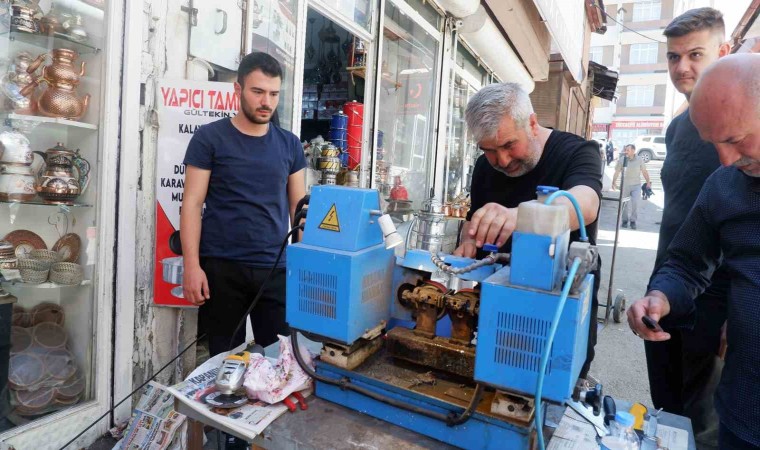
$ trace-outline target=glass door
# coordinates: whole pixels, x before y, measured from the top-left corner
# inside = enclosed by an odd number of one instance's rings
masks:
[[[104,165],[114,159],[112,154],[106,157],[103,146],[106,48],[108,44],[106,0],[15,1],[0,17],[0,193],[0,365],[0,439],[21,448],[33,448],[34,436],[29,431],[43,423],[66,420],[101,395],[107,382],[108,352],[101,358],[99,349],[111,340],[98,341],[104,322],[110,326],[110,312],[100,310],[106,300],[103,295],[112,281],[100,271],[108,264],[100,260],[99,241],[105,228],[101,217],[112,217],[113,195],[100,192],[113,168]],[[54,438],[45,445],[56,445]],[[61,440],[67,433],[58,433]]]

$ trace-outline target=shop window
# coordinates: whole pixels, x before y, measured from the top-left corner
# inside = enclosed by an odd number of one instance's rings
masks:
[[[477,158],[482,154],[475,142],[469,137],[464,117],[467,104],[469,100],[489,78],[489,72],[477,63],[476,59],[465,46],[459,43],[456,54],[456,67],[451,71],[450,102],[451,110],[447,116],[446,155],[444,170],[444,197],[446,202],[452,205],[463,205],[467,203],[472,173]]]
[[[632,44],[630,48],[630,64],[653,64],[657,63],[659,50],[658,43],[644,43],[640,44]]]
[[[612,139],[616,148],[622,150],[625,145],[633,143],[636,139],[639,136],[648,134],[649,129],[623,128],[615,128],[612,134]]]
[[[654,105],[655,86],[627,86],[626,107],[650,107]]]
[[[310,0],[316,3],[320,3],[325,5],[336,12],[371,33],[372,24],[373,8],[376,2],[371,0]]]
[[[274,2],[259,0],[255,0],[249,3],[247,23],[249,32],[247,47],[247,52],[259,51],[267,53],[276,58],[280,63],[283,71],[282,86],[277,111],[280,127],[291,131],[293,124],[293,110],[295,94],[294,89],[295,69],[296,25],[298,21],[298,9],[296,1],[284,2]]]
[[[0,432],[16,427],[32,428],[28,433],[39,433],[32,423],[46,415],[66,410],[92,399],[96,384],[96,364],[111,364],[99,355],[95,342],[97,330],[104,313],[98,280],[104,263],[99,260],[100,210],[103,151],[99,131],[102,125],[102,95],[105,91],[103,76],[107,57],[105,0],[82,0],[61,2],[20,2],[9,27],[8,16],[0,37],[0,57],[7,63],[3,66],[0,135],[0,186],[0,374]],[[40,434],[39,448],[54,445]],[[111,343],[109,334],[103,342]]]
[[[661,19],[661,0],[646,0],[633,4],[633,22],[656,20]]]
[[[364,107],[365,81],[368,65],[367,56],[369,44],[347,31],[332,20],[313,9],[309,9],[307,16],[306,43],[304,59],[304,74],[302,98],[300,139],[311,145],[307,151],[307,187],[316,184],[348,184],[362,165],[364,152],[363,135],[365,121],[371,117]],[[322,165],[327,170],[320,170],[320,160]]]
[[[405,208],[418,209],[429,194],[431,174],[433,167],[436,119],[436,87],[438,80],[438,51],[439,41],[408,15],[389,1],[385,8],[385,24],[383,35],[379,107],[379,130],[384,136],[383,159],[389,165],[387,183],[400,183],[405,185],[409,203],[404,204]],[[382,192],[388,187],[377,185]]]

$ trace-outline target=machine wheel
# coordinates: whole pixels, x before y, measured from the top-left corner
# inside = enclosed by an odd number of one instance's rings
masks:
[[[641,157],[644,163],[647,163],[652,160],[654,156],[652,151],[648,149],[644,149],[640,151],[639,150],[638,156]]]
[[[626,304],[626,299],[624,293],[618,293],[614,300],[613,305],[613,319],[615,323],[621,323],[623,313],[625,312]]]

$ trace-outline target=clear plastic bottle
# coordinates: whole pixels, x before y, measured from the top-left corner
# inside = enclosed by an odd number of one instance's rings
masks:
[[[640,450],[640,441],[633,428],[635,417],[629,413],[620,411],[616,413],[614,422],[610,422],[610,434],[602,438],[601,443],[601,449],[606,450]]]

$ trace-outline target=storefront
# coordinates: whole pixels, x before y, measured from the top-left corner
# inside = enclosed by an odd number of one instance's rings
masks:
[[[0,11],[0,57],[3,61],[0,148],[0,349],[0,442],[19,449],[60,447],[111,406],[112,383],[114,279],[119,116],[123,17],[120,4],[98,0],[42,1],[38,2],[14,2],[11,10]],[[84,439],[90,441],[106,430],[104,425],[93,429]]]
[[[640,121],[633,120],[629,121],[614,121],[610,124],[609,131],[612,139],[617,143],[625,144],[634,142],[638,136],[657,135],[664,135],[664,121],[638,120]]]
[[[222,0],[216,2],[173,0],[130,2],[104,0],[40,0],[40,11],[12,9],[0,23],[0,55],[10,64],[2,82],[4,96],[0,140],[5,150],[0,168],[0,235],[12,244],[6,256],[0,243],[4,296],[0,300],[0,369],[2,384],[0,443],[22,448],[59,448],[145,380],[197,337],[197,312],[161,283],[161,256],[171,256],[167,239],[178,227],[160,202],[181,203],[182,149],[166,135],[174,133],[189,139],[195,126],[234,111],[235,100],[228,97],[212,107],[193,97],[229,93],[241,55],[258,50],[274,55],[284,68],[282,94],[277,113],[280,126],[300,136],[309,164],[307,184],[330,182],[378,189],[385,209],[400,223],[407,222],[433,198],[444,206],[454,231],[467,211],[470,179],[479,151],[468,136],[463,116],[468,99],[485,84],[498,80],[519,82],[531,92],[542,70],[531,59],[533,77],[520,58],[537,51],[506,41],[503,25],[476,0]],[[85,446],[110,425],[128,420],[132,405],[126,402],[76,442]],[[190,352],[156,379],[168,385],[195,367],[195,355]],[[335,170],[326,174],[319,162],[334,157],[339,161]],[[191,118],[177,128],[170,106]],[[537,7],[529,2],[519,7],[532,9],[518,17],[538,17]],[[67,187],[58,188],[52,179],[64,176]],[[468,10],[464,21],[451,16]],[[24,87],[37,79],[39,86]]]

